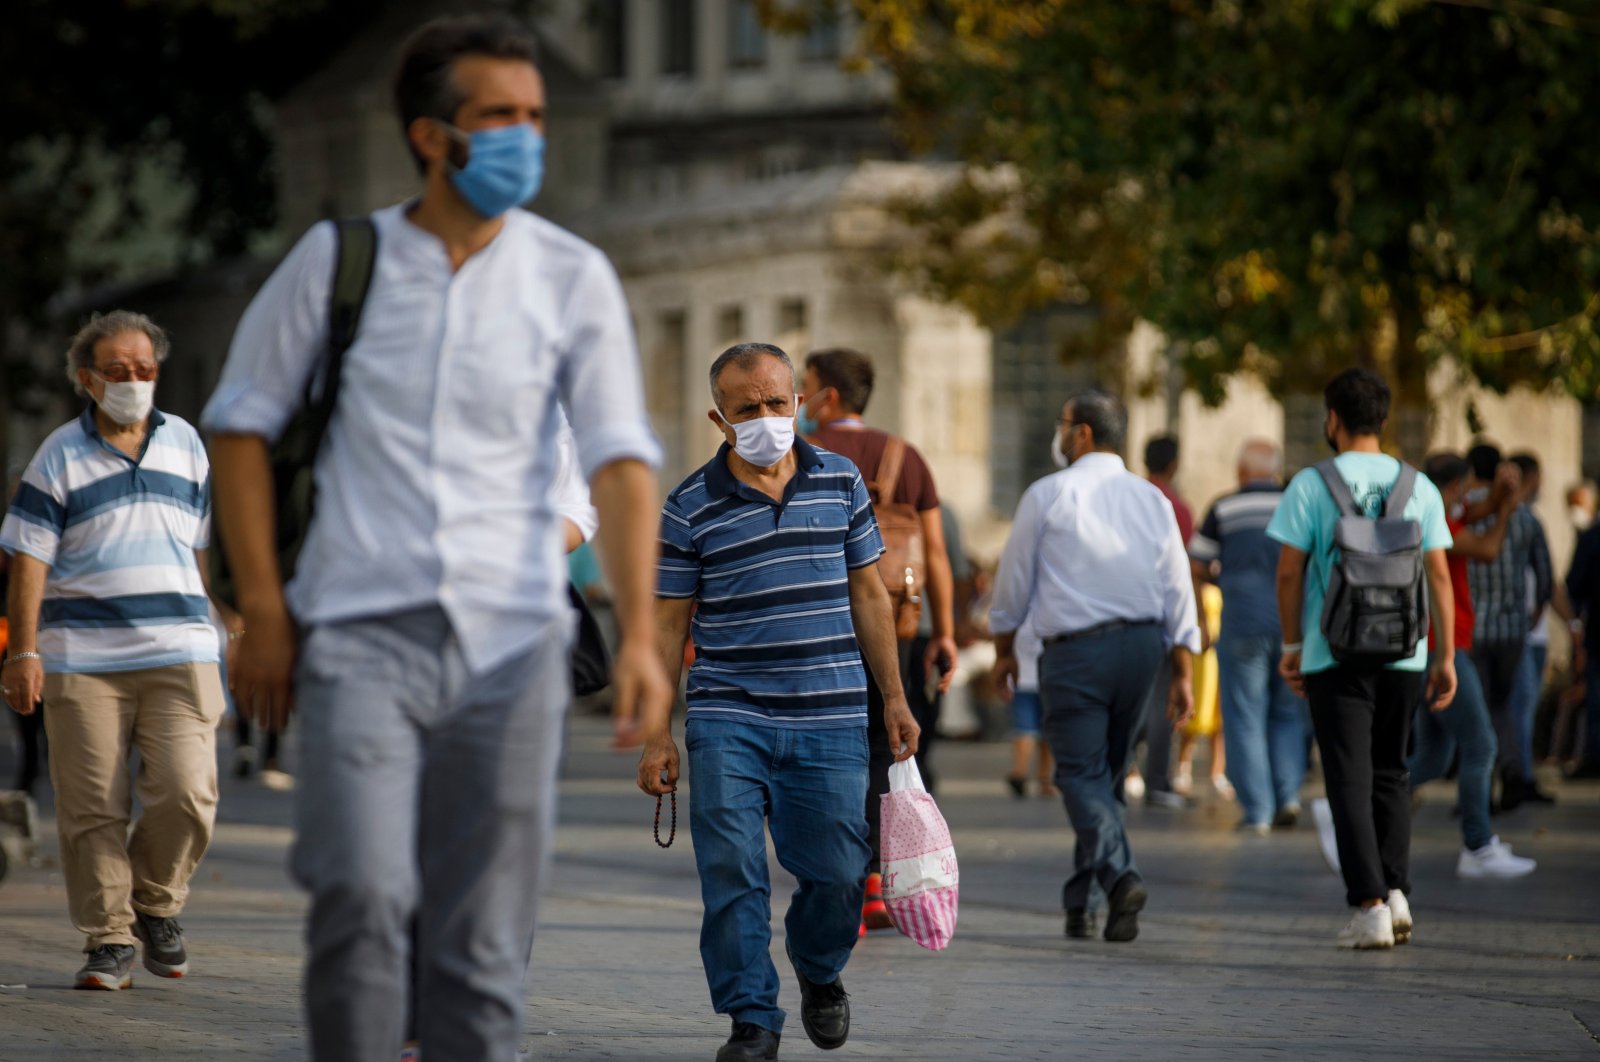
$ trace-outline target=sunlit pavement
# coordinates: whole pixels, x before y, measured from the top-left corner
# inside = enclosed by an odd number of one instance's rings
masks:
[[[831,1057],[918,1060],[1116,1058],[1415,1058],[1600,1057],[1600,784],[1561,786],[1557,807],[1523,809],[1495,821],[1502,838],[1540,863],[1533,877],[1513,882],[1460,881],[1453,876],[1459,840],[1450,785],[1431,785],[1414,823],[1414,943],[1391,952],[1348,953],[1332,945],[1345,917],[1341,885],[1323,864],[1310,826],[1261,838],[1233,833],[1234,805],[1213,802],[1187,812],[1137,808],[1130,813],[1132,844],[1152,895],[1136,943],[1064,940],[1058,892],[1069,861],[1070,835],[1058,800],[1012,798],[1001,780],[1009,759],[1006,746],[945,743],[937,750],[941,805],[951,823],[963,874],[959,934],[947,952],[931,954],[892,932],[863,939],[844,976],[854,1007],[851,1040]],[[0,883],[0,1060],[305,1058],[299,992],[304,902],[284,871],[292,795],[225,777],[221,823],[182,920],[191,945],[191,977],[165,982],[136,967],[134,991],[92,994],[69,989],[81,942],[67,920],[53,837],[45,837],[40,862]],[[698,953],[698,894],[683,792],[677,843],[663,851],[651,839],[653,802],[633,789],[633,757],[609,752],[604,721],[578,717],[571,727],[556,868],[535,950],[524,1050],[529,1057],[563,1059],[709,1059],[727,1034],[727,1020],[711,1014]],[[790,1018],[780,1057],[822,1057],[799,1028],[797,990],[782,951],[782,912],[793,881],[774,865],[776,961]]]

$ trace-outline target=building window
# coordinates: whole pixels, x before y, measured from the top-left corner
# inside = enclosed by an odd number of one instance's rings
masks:
[[[591,23],[594,29],[596,53],[595,68],[598,76],[610,79],[622,79],[626,74],[627,35],[626,30],[626,10],[627,0],[593,0],[589,10]]]
[[[658,0],[658,10],[660,14],[661,74],[692,76],[695,71],[695,0]]]
[[[728,54],[730,67],[740,69],[759,67],[766,62],[766,34],[753,0],[729,0],[728,13]]]
[[[801,39],[800,54],[803,61],[812,62],[835,62],[841,57],[842,31],[838,11],[829,9],[820,11],[816,14],[808,30]]]
[[[730,344],[740,339],[745,332],[743,307],[734,303],[721,308],[718,314],[717,323],[717,333],[719,342]]]
[[[778,317],[779,331],[783,333],[803,332],[807,324],[807,306],[804,299],[786,299],[780,302]]]

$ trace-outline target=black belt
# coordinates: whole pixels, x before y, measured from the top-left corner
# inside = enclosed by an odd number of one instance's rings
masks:
[[[1119,619],[1104,622],[1090,627],[1070,632],[1053,635],[1042,639],[1042,645],[1047,647],[1057,644],[1112,632],[1123,629],[1159,625],[1161,621],[1152,619],[1141,619],[1135,620]]]

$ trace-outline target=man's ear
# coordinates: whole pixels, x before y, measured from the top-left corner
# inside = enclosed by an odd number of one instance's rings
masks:
[[[420,117],[413,120],[407,128],[407,138],[414,150],[430,168],[436,163],[448,157],[452,144],[451,139],[439,122],[428,117]]]

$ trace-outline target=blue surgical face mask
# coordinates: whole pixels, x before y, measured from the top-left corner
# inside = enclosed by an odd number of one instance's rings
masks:
[[[821,425],[819,421],[809,413],[805,405],[801,405],[796,417],[796,430],[800,436],[811,436],[820,429]]]
[[[541,133],[528,123],[481,129],[468,134],[444,122],[451,135],[466,144],[469,152],[467,164],[449,169],[449,178],[456,190],[475,211],[487,218],[495,218],[536,197],[542,183],[545,142]]]

